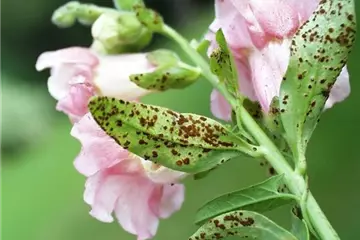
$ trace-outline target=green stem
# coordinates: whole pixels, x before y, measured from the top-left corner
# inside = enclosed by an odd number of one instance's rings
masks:
[[[203,59],[201,55],[192,48],[186,39],[169,26],[164,26],[162,34],[166,35],[177,42],[183,50],[191,59],[195,63],[202,69],[202,75],[225,97],[233,108],[234,109],[238,109],[238,114],[241,114],[243,124],[253,136],[262,148],[265,157],[274,168],[278,174],[284,174],[286,183],[291,192],[301,198],[307,190],[307,185],[303,177],[303,175],[293,170],[277,147],[251,116],[243,106],[237,106],[237,102],[232,95],[229,94],[224,85],[220,83],[218,79],[211,71],[208,63]],[[334,230],[309,190],[307,197],[307,201],[303,210],[307,212],[311,222],[310,223],[316,231],[320,238],[324,240],[338,240],[340,239],[335,230]]]
[[[229,100],[229,102],[233,108],[235,108],[237,104],[235,99],[229,94],[224,85],[220,83],[217,77],[212,73],[208,63],[205,60],[195,49],[191,47],[188,41],[184,38],[177,32],[169,26],[165,25],[163,28],[162,34],[163,34],[176,41],[183,50],[191,59],[202,71],[202,75],[214,86],[215,86],[220,93],[227,99]]]
[[[244,124],[261,146],[265,149],[264,156],[274,168],[278,174],[284,174],[285,180],[290,191],[301,198],[307,189],[306,183],[303,177],[292,169],[284,157],[275,145],[262,130],[259,126],[245,109],[241,107],[242,120]],[[313,196],[309,190],[307,198],[307,202],[303,211],[306,211],[310,219],[310,223],[316,231],[320,238],[324,240],[336,240],[340,239],[336,232],[331,225],[324,214]]]

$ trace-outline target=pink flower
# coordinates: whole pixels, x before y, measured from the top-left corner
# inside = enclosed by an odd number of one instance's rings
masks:
[[[244,0],[216,0],[215,4],[216,18],[210,26],[210,31],[205,37],[211,41],[210,51],[216,47],[216,43],[214,37],[215,32],[221,27],[226,39],[237,63],[239,78],[240,91],[251,99],[259,101],[264,111],[268,112],[272,98],[279,95],[281,81],[289,64],[290,52],[289,44],[292,37],[301,25],[308,19],[319,3],[319,0]],[[350,92],[349,79],[346,67],[345,66],[335,85],[325,106],[330,107],[335,103],[341,101],[347,97]],[[211,96],[211,108],[214,115],[219,118],[230,121],[231,111],[230,107],[224,98],[215,89]]]
[[[74,122],[78,121],[82,116],[88,112],[87,108],[87,104],[90,97],[96,95],[103,95],[115,97],[121,97],[128,100],[134,100],[150,92],[141,88],[129,80],[130,75],[136,73],[151,72],[154,68],[147,59],[145,54],[127,54],[116,56],[102,56],[92,52],[89,48],[73,47],[64,49],[50,52],[46,52],[40,55],[36,64],[36,69],[39,71],[47,68],[51,68],[51,75],[48,80],[48,88],[51,95],[58,101],[56,109],[69,115],[70,119]]]
[[[146,161],[122,148],[99,127],[90,114],[86,114],[81,120],[74,124],[71,134],[80,141],[82,145],[82,149],[75,161],[75,166],[79,172],[88,177],[85,187],[84,199],[92,208],[90,214],[99,220],[105,222],[113,222],[112,211],[121,225],[125,230],[133,234],[137,235],[139,240],[148,239],[154,236],[156,232],[160,218],[166,218],[175,212],[179,210],[184,200],[184,186],[178,183],[185,175],[184,173],[172,170],[155,164],[149,161]]]

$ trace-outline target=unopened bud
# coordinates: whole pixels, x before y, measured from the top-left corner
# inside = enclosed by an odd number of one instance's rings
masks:
[[[117,53],[126,52],[137,51],[143,48],[148,45],[152,38],[152,32],[147,29],[139,22],[134,13],[130,12],[118,12],[114,13],[110,12],[101,15],[95,22],[92,27],[92,35],[97,44],[102,44],[107,53]]]
[[[82,4],[76,1],[71,1],[55,10],[52,16],[52,22],[59,27],[64,27],[62,28],[70,27],[78,20],[81,24],[86,25],[91,25],[102,13],[107,12],[117,12],[113,9],[100,7],[92,4]]]

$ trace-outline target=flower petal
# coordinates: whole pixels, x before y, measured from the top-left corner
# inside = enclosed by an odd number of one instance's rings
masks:
[[[71,135],[76,138],[81,142],[82,146],[80,153],[75,160],[74,164],[76,169],[81,173],[87,176],[93,175],[94,174],[102,169],[110,167],[116,164],[125,159],[128,159],[130,156],[128,151],[122,148],[110,137],[100,128],[92,117],[90,113],[87,113],[79,122],[75,123],[71,131]]]
[[[46,68],[56,67],[57,66],[65,63],[72,64],[82,64],[87,65],[91,67],[95,67],[98,63],[98,59],[88,48],[76,47],[72,47],[53,51],[45,52],[41,54],[37,60],[35,68],[40,71]]]
[[[226,1],[218,0],[215,3],[215,8],[216,18],[210,26],[210,30],[215,33],[218,29],[222,28],[223,31],[228,44],[231,48],[236,49],[248,48],[253,46],[249,33],[248,29],[248,25],[245,18],[240,14],[234,6],[232,2],[227,0]]]
[[[160,185],[153,183],[145,177],[138,175],[132,175],[130,176],[122,177],[121,182],[116,183],[122,187],[115,207],[115,214],[122,227],[127,231],[138,236],[138,239],[149,239],[155,235],[159,222],[158,216],[153,212],[149,205],[149,201],[154,191],[159,192]]]
[[[296,10],[298,12],[299,18],[300,23],[302,24],[309,19],[309,18],[316,9],[320,1],[321,0],[301,0],[303,1],[295,0],[288,0],[289,4],[291,4],[292,8]]]
[[[350,90],[349,74],[347,70],[347,69],[346,65],[342,70],[335,83],[330,92],[330,94],[328,100],[326,101],[325,108],[330,108],[336,103],[340,102],[344,100],[349,96],[351,89]]]
[[[263,110],[266,112],[269,110],[270,105],[273,98],[274,97],[279,95],[280,87],[283,76],[286,72],[289,61],[290,56],[289,41],[283,41],[282,43],[274,42],[269,43],[265,48],[259,51],[255,50],[250,54],[249,58],[249,62],[251,67],[252,75],[252,80],[254,88],[257,98],[261,105]]]
[[[185,190],[185,189],[184,185],[180,184],[167,184],[169,185],[164,185],[161,200],[159,212],[159,216],[162,218],[167,218],[175,212],[179,210],[180,210],[181,207],[184,200]]]
[[[138,87],[135,83],[131,82],[129,78],[131,74],[140,73],[145,73],[153,71],[155,67],[151,65],[147,59],[146,54],[125,54],[127,55],[115,56],[110,56],[102,57],[100,65],[97,67],[96,71],[97,75],[94,79],[94,84],[98,90],[100,95],[120,98],[128,100],[135,100],[151,92],[151,91]]]
[[[67,64],[63,63],[53,67],[51,70],[51,75],[48,80],[48,88],[50,95],[56,99],[56,100],[60,100],[68,96],[72,84],[80,84],[85,83],[90,81],[92,77],[92,70],[89,66],[85,65]]]
[[[213,90],[211,94],[211,111],[216,118],[222,119],[226,121],[230,121],[231,119],[231,107],[229,103],[226,100],[217,90]]]
[[[76,122],[80,120],[88,111],[88,107],[87,107],[89,99],[94,95],[94,91],[92,87],[87,84],[74,84],[76,85],[71,85],[70,88],[68,95],[66,97],[59,100],[56,106],[56,109],[65,113],[71,117],[72,121],[72,122]]]
[[[105,172],[98,172],[88,178],[85,185],[84,200],[87,203],[92,206],[92,210],[90,212],[91,216],[103,222],[112,222],[113,220],[112,213],[115,207],[116,201],[121,190],[121,185],[120,187],[118,183],[122,180],[120,176],[113,176],[109,175]]]
[[[141,158],[141,162],[144,168],[145,173],[150,180],[156,183],[168,184],[172,183],[176,183],[187,176],[188,174],[184,172],[177,171],[154,163],[153,162],[142,159]]]
[[[285,37],[291,36],[296,31],[299,26],[299,18],[297,10],[286,0],[265,0],[267,1],[259,0],[249,0],[249,5],[252,10],[255,17],[262,28],[264,32],[274,37],[281,39]]]

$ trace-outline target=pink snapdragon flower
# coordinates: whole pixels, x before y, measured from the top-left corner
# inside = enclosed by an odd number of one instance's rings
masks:
[[[128,79],[130,75],[136,73],[143,73],[152,71],[155,67],[150,64],[144,53],[134,54],[126,54],[115,56],[105,56],[99,55],[87,48],[77,47],[71,47],[55,51],[47,52],[40,55],[36,64],[36,69],[39,71],[47,68],[51,68],[51,75],[48,80],[48,88],[51,95],[58,101],[56,109],[67,114],[73,122],[78,121],[82,116],[88,112],[87,104],[90,97],[96,95],[101,95],[113,97],[119,97],[130,100],[135,100],[150,92],[147,90],[139,87]]]
[[[216,0],[215,5],[216,18],[210,26],[209,32],[206,37],[211,43],[210,52],[217,46],[214,35],[218,29],[222,29],[229,46],[235,58],[239,75],[239,83],[241,92],[252,100],[259,102],[264,112],[268,112],[271,101],[274,97],[279,95],[282,78],[286,71],[289,63],[290,55],[290,40],[299,27],[308,19],[319,4],[319,0]],[[343,100],[350,94],[349,76],[345,66],[335,83],[325,107],[330,107],[335,103]],[[211,95],[211,108],[214,115],[219,118],[226,120],[230,120],[231,116],[231,108],[220,93],[214,90]]]
[[[138,236],[139,240],[152,238],[156,233],[160,218],[167,218],[174,212],[179,210],[184,200],[184,186],[178,182],[187,175],[184,173],[172,170],[145,160],[131,153],[120,146],[100,128],[88,111],[87,105],[90,97],[96,95],[115,97],[131,101],[135,101],[150,91],[138,87],[128,79],[131,74],[149,72],[155,69],[148,61],[145,54],[130,54],[115,56],[101,56],[86,48],[73,47],[56,51],[43,53],[39,58],[36,65],[36,70],[42,70],[46,68],[51,68],[51,75],[48,80],[48,88],[50,93],[58,102],[56,108],[68,115],[74,124],[71,135],[79,140],[82,145],[81,151],[74,162],[75,168],[88,178],[85,185],[84,201],[92,207],[90,214],[99,220],[105,222],[113,222],[113,212],[120,225],[127,231]]]
[[[92,208],[90,214],[99,220],[105,222],[113,222],[112,211],[121,225],[127,231],[138,236],[139,240],[152,238],[155,234],[159,223],[159,218],[168,218],[171,214],[180,209],[181,205],[184,200],[184,186],[178,183],[186,174],[169,169],[144,160],[122,148],[98,126],[90,114],[86,114],[81,120],[74,124],[71,135],[79,140],[82,145],[81,151],[75,161],[75,166],[78,171],[88,177],[85,187],[84,199]]]

